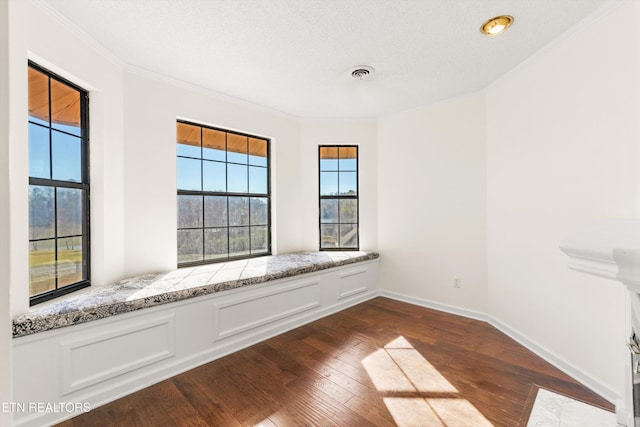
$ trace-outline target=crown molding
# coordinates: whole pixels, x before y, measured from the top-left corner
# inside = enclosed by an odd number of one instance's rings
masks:
[[[382,115],[377,118],[377,120],[384,120],[407,115],[423,113],[453,105],[470,100],[477,99],[484,100],[485,95],[482,89],[476,90],[452,97],[439,100],[426,104]]]
[[[236,97],[175,78],[139,67],[128,64],[125,67],[125,72],[172,86],[181,89],[186,90],[212,98],[237,105],[247,107],[286,118],[299,120],[301,117],[270,107]]]
[[[608,15],[612,13],[624,4],[629,0],[609,0],[578,23],[569,28],[533,54],[486,86],[482,91],[486,93],[495,87],[500,85],[508,81],[521,70],[536,60],[575,35],[580,33]]]
[[[300,119],[301,117],[259,104],[248,101],[207,88],[190,83],[155,72],[129,64],[123,60],[52,7],[49,1],[45,0],[30,0],[34,5],[56,21],[67,30],[110,62],[126,72],[167,84],[175,87],[204,95],[209,97],[238,105],[251,107],[251,108],[283,117],[296,119]]]
[[[72,34],[110,62],[111,63],[121,68],[125,68],[127,64],[121,59],[103,45],[96,40],[53,8],[47,0],[30,0],[32,4],[41,10],[56,21],[63,27]]]

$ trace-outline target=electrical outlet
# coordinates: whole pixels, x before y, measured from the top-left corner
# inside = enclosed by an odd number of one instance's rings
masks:
[[[461,286],[461,279],[458,277],[454,277],[454,287],[456,288],[460,288]]]

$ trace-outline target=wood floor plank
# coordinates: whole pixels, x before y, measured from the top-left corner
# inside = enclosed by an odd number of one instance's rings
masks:
[[[99,426],[262,426],[266,427],[309,426],[393,426],[405,420],[448,420],[457,425],[490,425],[494,427],[523,426],[527,419],[537,388],[542,387],[612,411],[613,405],[485,322],[453,315],[385,298],[375,298],[184,373],[62,423],[60,427]]]
[[[386,406],[382,402],[382,401],[366,399],[359,396],[355,396],[344,404],[365,419],[377,426],[393,425],[393,419]]]
[[[172,418],[167,414],[166,409],[155,397],[154,392],[157,387],[149,387],[132,394],[128,398],[132,410],[137,420],[136,426],[145,427],[155,427],[161,425],[168,427],[177,426]]]
[[[275,402],[277,397],[270,395],[270,387],[265,387],[265,382],[260,383],[257,378],[256,371],[252,364],[242,363],[242,353],[236,353],[222,359],[222,369],[207,370],[203,369],[198,375],[196,381],[202,385],[203,390],[215,390],[218,397],[223,398],[224,403],[231,408],[234,416],[242,423],[255,424],[267,418],[274,408],[278,406]],[[224,363],[226,358],[240,359],[229,366]],[[269,377],[269,381],[274,380]]]
[[[210,426],[221,426],[238,427],[243,425],[233,416],[233,410],[225,404],[224,399],[220,398],[217,390],[204,386],[196,379],[197,375],[193,370],[180,375],[172,379],[185,398],[185,402],[189,402],[197,411],[200,417]]]
[[[74,426],[85,425],[89,425],[97,427],[106,426],[110,427],[115,426],[127,426],[139,425],[138,416],[144,416],[144,414],[137,414],[130,402],[128,397],[124,397],[101,407],[79,416],[73,419]]]

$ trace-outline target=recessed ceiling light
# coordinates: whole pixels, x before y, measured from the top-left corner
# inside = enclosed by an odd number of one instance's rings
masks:
[[[502,15],[493,18],[485,22],[480,28],[480,30],[483,34],[491,36],[496,35],[501,33],[505,30],[513,23],[514,19],[512,16],[506,15]]]
[[[374,71],[373,67],[368,66],[364,65],[360,65],[355,67],[351,74],[355,79],[362,80],[371,77],[371,76],[374,72]]]

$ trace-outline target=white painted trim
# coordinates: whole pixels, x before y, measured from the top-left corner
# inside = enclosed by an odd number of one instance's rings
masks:
[[[221,92],[181,80],[156,72],[139,67],[127,63],[125,67],[125,72],[182,89],[206,96],[221,101],[232,103],[236,105],[247,107],[263,112],[286,118],[299,120],[303,118],[277,109],[232,96]]]
[[[288,118],[301,119],[301,117],[259,104],[229,95],[210,89],[184,81],[180,80],[127,63],[63,15],[61,14],[47,2],[43,0],[30,0],[37,8],[41,10],[80,40],[107,60],[125,71],[134,74],[179,88],[187,90],[207,96],[215,99],[233,103],[237,105],[250,107],[261,111]]]
[[[66,29],[112,63],[118,66],[127,72],[207,96],[216,99],[254,108],[280,116],[300,120],[316,120],[377,121],[403,114],[424,111],[454,102],[460,101],[472,96],[485,93],[494,86],[500,84],[529,63],[575,34],[590,26],[622,5],[625,0],[609,0],[581,21],[564,32],[539,50],[483,88],[456,96],[435,101],[399,111],[381,114],[377,116],[350,118],[326,116],[320,117],[311,117],[299,116],[239,98],[142,68],[135,66],[124,61],[91,36],[77,26],[43,0],[29,0],[36,6],[59,23]]]
[[[367,269],[360,269],[356,270],[346,271],[343,273],[337,273],[340,280],[338,287],[338,300],[341,300],[363,292],[366,292],[368,288],[368,284],[366,278]],[[342,279],[360,275],[364,275],[364,285],[354,289],[347,290],[343,290],[342,285]]]
[[[317,309],[306,311],[266,324],[261,328],[251,329],[225,339],[194,353],[173,357],[117,377],[115,381],[101,383],[81,389],[68,396],[75,401],[90,402],[94,408],[154,384],[158,382],[268,339],[368,300],[380,296],[456,315],[487,322],[562,371],[591,389],[609,401],[619,403],[620,399],[615,392],[532,339],[505,324],[498,319],[479,311],[467,309],[377,288],[377,284],[369,283],[369,290],[342,300],[336,300],[336,294],[328,301]],[[188,305],[183,302],[156,307],[150,311],[142,310],[113,318],[104,320],[20,338],[14,340],[14,348],[26,345],[37,345],[41,339],[53,339],[65,343],[64,336],[73,329],[85,337],[90,334],[93,326],[105,326],[122,320],[135,322],[135,318],[150,313],[156,320],[178,308]],[[23,426],[37,426],[59,422],[76,414],[50,414],[30,414],[17,420],[16,425]],[[256,294],[263,294],[265,289],[255,289],[247,291],[244,300],[253,299]],[[200,302],[211,304],[211,296],[204,299],[195,298],[193,304]],[[228,300],[234,303],[244,292],[239,292]],[[327,271],[317,276],[338,277]],[[377,274],[374,263],[366,263],[374,269],[368,274]],[[302,280],[302,285],[307,285],[313,281],[308,278]],[[345,273],[347,277],[353,271],[343,270],[340,274]],[[148,323],[148,319],[137,324]],[[332,287],[339,285],[334,281]],[[236,293],[232,291],[227,297]],[[74,342],[71,336],[69,342]]]
[[[273,323],[321,306],[319,292],[316,293],[314,301],[304,303],[288,310],[279,312],[258,320],[251,322],[242,324],[227,330],[221,330],[220,325],[220,321],[223,309],[235,307],[254,301],[269,297],[282,296],[297,290],[314,286],[319,287],[320,283],[319,277],[316,279],[295,284],[271,293],[267,290],[250,298],[239,298],[222,303],[213,303],[214,323],[214,337],[212,341],[214,342],[257,328],[266,324]]]
[[[455,104],[478,97],[484,98],[485,94],[483,88],[452,97],[442,99],[426,104],[417,106],[410,108],[381,115],[377,119],[378,121],[387,119],[391,119],[395,117],[402,117],[407,115],[427,112],[436,109],[445,107],[451,104]]]
[[[84,397],[84,401],[92,401],[92,409],[113,401],[200,366],[231,354],[309,323],[341,311],[379,296],[377,291],[371,291],[357,297],[308,314],[303,317],[292,319],[285,323],[275,324],[271,328],[245,336],[235,341],[226,343],[213,349],[207,350],[184,359],[176,360],[172,364],[160,366],[156,370],[150,371],[142,375],[134,375],[128,376],[128,383],[120,384],[88,394]],[[19,420],[15,427],[28,426],[42,426],[45,419],[46,414],[35,414]],[[70,418],[77,414],[71,414],[59,418],[46,420],[46,424],[58,423]]]
[[[348,291],[339,293],[338,298],[340,300],[351,297],[351,296],[364,292],[366,292],[367,288],[365,285],[364,287],[363,287]]]
[[[112,378],[175,356],[175,314],[171,313],[147,321],[122,328],[115,329],[99,335],[60,343],[60,364],[61,394],[65,395]],[[74,350],[90,346],[125,336],[163,326],[165,327],[166,341],[162,343],[164,348],[158,352],[146,355],[132,363],[116,366],[104,371],[99,372],[87,377],[78,379],[73,377],[73,368],[72,364],[74,360],[73,354]]]
[[[376,117],[327,117],[312,116],[308,117],[300,117],[299,120],[301,125],[321,125],[325,123],[329,120],[333,123],[346,124],[365,124],[376,125],[378,118]],[[332,142],[328,142],[328,144],[334,144],[333,140]],[[343,144],[351,144],[350,142],[346,142]]]
[[[539,343],[507,325],[501,321],[489,315],[488,323],[495,327],[499,330],[554,366],[581,383],[610,402],[614,403],[621,398],[615,391],[595,379],[585,372],[573,366],[570,362],[556,354]]]
[[[341,273],[337,273],[338,277],[342,279],[348,277],[361,274],[366,273],[366,268],[359,268],[361,269],[356,269],[348,271],[345,271]]]
[[[9,14],[10,3],[3,0],[0,4],[0,58],[4,58],[0,62],[0,91],[3,95],[0,99],[0,200],[4,201],[0,205],[0,233],[3,237],[0,241],[0,301],[0,379],[0,402],[12,402],[12,368],[13,364],[11,342],[11,293],[9,284],[12,283],[11,263],[12,252],[11,237],[11,211],[10,206],[11,202],[10,145],[10,118],[10,98],[14,95],[10,84],[9,45],[10,24]],[[11,425],[11,413],[0,411],[0,425]]]
[[[34,5],[56,21],[77,38],[86,44],[111,63],[121,68],[125,67],[126,63],[102,44],[78,27],[78,26],[62,15],[48,3],[42,0],[30,0]]]
[[[346,303],[340,303],[294,319],[289,319],[286,323],[275,324],[269,329],[247,335],[233,341],[226,342],[214,348],[203,351],[181,360],[177,360],[171,365],[161,367],[151,372],[132,378],[138,384],[135,388],[126,390],[115,395],[106,392],[114,390],[119,390],[123,387],[116,387],[105,389],[100,392],[89,395],[88,400],[97,401],[96,406],[100,406],[174,376],[241,350],[250,346],[261,342],[325,317],[374,298],[378,296],[377,291],[372,291]]]
[[[633,292],[640,293],[640,220],[634,219],[607,219],[603,220],[593,221],[583,225],[563,239],[560,248],[569,258],[568,262],[570,269],[616,280],[624,284]]]
[[[592,390],[610,402],[615,403],[621,398],[615,391],[595,379],[585,372],[575,367],[569,362],[548,349],[534,340],[507,325],[498,319],[485,313],[444,304],[429,300],[409,296],[385,290],[381,290],[380,295],[385,297],[412,304],[486,322],[493,326],[546,361]]]
[[[478,311],[467,309],[420,298],[410,296],[386,290],[381,290],[380,295],[381,296],[419,306],[434,309],[439,311],[487,322],[488,317],[486,314]]]
[[[20,362],[15,370],[17,382],[15,399],[21,402],[41,401],[54,402],[62,401],[87,403],[95,408],[176,375],[270,338],[378,296],[377,266],[378,260],[360,263],[358,270],[366,271],[368,290],[341,300],[337,299],[341,273],[351,274],[354,270],[352,265],[342,266],[258,285],[226,291],[128,313],[65,328],[48,331],[13,339],[13,353],[19,355]],[[170,317],[172,326],[169,332],[175,335],[175,349],[171,346],[172,357],[153,359],[150,364],[143,353],[141,357],[131,356],[136,366],[126,372],[116,369],[101,371],[99,362],[83,372],[81,380],[86,378],[91,382],[65,393],[63,384],[73,384],[73,378],[59,378],[70,374],[62,368],[65,363],[61,346],[80,345],[112,337],[116,339],[131,330],[136,330]],[[288,301],[286,317],[279,315],[277,319],[267,309],[260,325],[251,319],[252,328],[244,328],[242,316],[234,318],[230,330],[238,326],[244,329],[215,342],[211,341],[211,331],[217,327],[214,314],[214,304],[229,306],[270,296],[277,299],[269,301],[276,307],[281,306],[280,301]],[[38,426],[56,424],[79,413],[37,413],[14,414],[15,426]],[[53,368],[44,365],[34,368],[34,361],[44,352],[52,355]],[[155,349],[161,348],[167,337],[151,334],[146,338]],[[316,298],[315,291],[319,294],[318,305],[307,309],[306,305]],[[195,329],[191,328],[195,318],[205,320]],[[295,293],[296,289],[310,289],[314,292]],[[37,384],[32,381],[33,376],[42,378]],[[304,305],[306,310],[297,310]],[[207,323],[210,318],[215,324]]]

